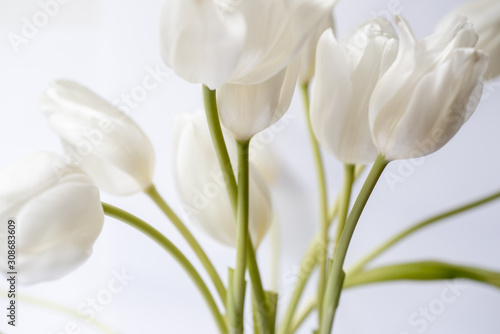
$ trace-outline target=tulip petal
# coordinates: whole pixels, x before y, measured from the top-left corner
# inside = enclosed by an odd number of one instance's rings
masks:
[[[273,124],[282,117],[289,107],[293,96],[299,67],[298,61],[295,61],[286,68],[270,79],[260,84],[250,85],[224,84],[217,92],[217,99],[221,121],[227,130],[232,133],[235,138],[239,140],[248,140],[255,134]]]
[[[339,139],[341,135],[337,131],[342,128],[350,105],[353,89],[349,70],[349,66],[342,50],[334,36],[333,31],[330,29],[323,33],[319,40],[316,56],[316,69],[311,90],[311,121],[315,135],[319,142],[334,155],[339,151]]]
[[[219,242],[231,247],[236,247],[236,227],[233,213],[225,186],[224,177],[221,173],[215,152],[211,142],[209,131],[204,113],[200,111],[193,114],[183,114],[177,118],[174,129],[174,175],[179,195],[189,219],[210,236]],[[267,184],[254,167],[250,164],[250,197],[249,202],[250,208],[249,229],[255,248],[259,245],[270,225],[272,218],[272,212],[270,196]],[[228,149],[232,162],[235,167],[236,150],[234,140],[227,139]]]
[[[260,10],[255,15],[249,16],[249,35],[258,25],[263,27],[262,22],[266,22],[264,33],[270,35],[264,40],[271,43],[261,43],[255,38],[256,43],[251,43],[247,50],[254,48],[258,50],[265,50],[265,53],[260,52],[257,62],[252,62],[252,66],[244,66],[249,63],[247,55],[248,51],[244,52],[239,68],[230,79],[231,84],[256,84],[267,80],[288,65],[300,51],[305,42],[309,39],[318,25],[327,17],[332,15],[333,7],[336,1],[330,0],[293,0],[289,1],[277,0],[267,1],[259,0],[263,3],[270,3],[265,5],[255,6]],[[265,9],[270,6],[274,5],[274,10]],[[262,48],[262,44],[267,46]]]
[[[27,284],[56,279],[69,273],[82,264],[92,254],[92,245],[100,233],[104,219],[103,209],[100,203],[98,189],[92,184],[64,183],[45,192],[31,201],[19,212],[17,219],[20,223],[17,233],[19,254],[18,261],[18,269],[20,273],[20,282]]]
[[[66,151],[73,161],[94,178],[100,187],[109,192],[119,195],[126,195],[139,192],[151,185],[154,166],[154,152],[151,144],[141,129],[127,116],[108,102],[84,87],[70,81],[58,81],[51,85],[42,97],[40,102],[42,110],[46,115],[52,129],[60,136]]]
[[[166,64],[175,70],[177,74],[189,82],[205,84],[213,90],[226,81],[236,68],[246,42],[247,26],[244,18],[238,9],[227,5],[222,1],[202,0],[168,0],[163,2],[160,17],[160,44],[162,56]]]

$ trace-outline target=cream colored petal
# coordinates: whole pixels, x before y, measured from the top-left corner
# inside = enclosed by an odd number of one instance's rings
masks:
[[[240,60],[247,37],[247,24],[243,16],[238,9],[223,5],[222,1],[204,0],[164,0],[160,14],[160,43],[161,53],[165,63],[184,79],[194,83],[202,83],[214,90],[228,79],[235,69]]]

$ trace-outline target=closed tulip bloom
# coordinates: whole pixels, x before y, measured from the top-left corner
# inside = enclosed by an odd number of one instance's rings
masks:
[[[212,144],[209,130],[204,113],[200,111],[193,114],[184,114],[178,117],[175,124],[174,139],[174,176],[181,201],[190,220],[217,241],[231,247],[236,247],[236,225],[228,194],[225,187],[224,178],[220,169],[215,151]],[[250,163],[249,232],[255,247],[257,247],[265,235],[272,220],[272,211],[270,195],[267,184],[255,168]],[[227,140],[231,161],[236,161],[236,148],[233,140]]]
[[[343,41],[339,43],[336,39],[331,29],[323,33],[318,44],[315,75],[311,91],[311,121],[314,133],[320,144],[341,161],[348,164],[366,164],[374,161],[377,155],[377,149],[373,143],[369,126],[368,117],[369,103],[372,91],[380,78],[393,62],[397,55],[398,45],[396,34],[390,22],[381,18],[377,18],[364,23],[349,33]]]
[[[397,15],[396,20],[400,30],[400,46],[398,58],[379,81],[372,95],[370,106],[370,124],[374,141],[380,152],[387,160],[417,158],[434,152],[446,144],[469,118],[475,110],[480,99],[482,88],[482,79],[488,64],[488,56],[474,48],[478,38],[471,24],[463,17],[457,18],[445,32],[436,34],[417,42],[409,24],[401,17]]]
[[[51,84],[41,98],[41,109],[46,116],[53,131],[58,134],[72,162],[77,164],[96,181],[99,187],[108,192],[118,195],[128,195],[142,191],[151,185],[154,166],[154,153],[151,143],[137,124],[122,112],[105,100],[83,86],[71,81],[60,80]]]
[[[459,6],[443,19],[439,25],[436,31],[443,31],[454,19],[459,14],[464,15],[472,22],[479,37],[476,48],[483,51],[489,55],[490,59],[488,68],[484,78],[491,79],[500,75],[500,1],[496,0],[473,0],[465,3]]]
[[[217,91],[217,103],[219,110],[220,119],[225,128],[238,140],[244,141],[250,139],[257,133],[269,127],[279,120],[287,111],[291,103],[297,80],[297,76],[299,67],[299,63],[296,59],[288,66],[270,79],[259,84],[252,85],[226,84],[222,85]]]
[[[160,16],[160,45],[163,58],[166,64],[175,70],[177,74],[189,82],[204,84],[214,90],[224,83],[255,84],[267,80],[283,69],[298,52],[324,17],[331,15],[334,0],[207,0],[164,0]]]
[[[15,270],[11,270],[7,265],[7,249],[0,251],[0,269],[5,273],[11,271],[19,271],[19,281],[26,284],[57,279],[69,273],[83,263],[91,254],[93,245],[103,227],[104,215],[98,189],[90,177],[78,168],[71,168],[63,176],[56,172],[54,166],[65,162],[64,157],[48,152],[38,152],[0,171],[0,222],[3,231],[8,232],[7,225],[9,220],[14,221],[16,241],[16,257]]]

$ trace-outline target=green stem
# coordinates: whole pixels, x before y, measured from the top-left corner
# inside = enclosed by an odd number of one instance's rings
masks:
[[[492,271],[474,267],[463,266],[440,262],[429,261],[423,262],[405,263],[376,268],[371,270],[347,275],[345,281],[343,289],[347,289],[364,285],[393,281],[406,280],[418,280],[422,281],[452,279],[464,278],[500,288],[500,272]],[[317,304],[317,300],[313,298],[300,313],[300,315],[295,319],[293,328],[290,333],[294,333],[311,313]]]
[[[233,210],[236,211],[237,205],[237,185],[236,180],[229,156],[225,142],[220,122],[216,99],[216,91],[210,89],[203,84],[203,94],[206,116],[212,139],[221,170],[224,176],[224,178]]]
[[[237,214],[238,191],[236,181],[223,135],[218,113],[216,98],[216,92],[203,85],[203,95],[208,124],[212,138],[213,145],[216,152],[221,170],[226,177],[224,177],[228,194],[235,218]],[[254,298],[257,304],[257,309],[261,311],[257,314],[260,316],[260,324],[265,327],[268,322],[268,316],[262,312],[268,309],[264,291],[256,257],[255,251],[249,235],[248,248],[248,262],[247,264],[250,276]],[[261,328],[264,334],[268,333],[268,329]]]
[[[105,214],[121,221],[131,226],[145,234],[159,245],[171,255],[184,269],[193,281],[205,300],[212,314],[220,333],[227,333],[227,329],[224,317],[221,314],[209,290],[201,277],[194,267],[178,248],[168,239],[153,227],[137,217],[127,212],[109,204],[103,202],[103,207]]]
[[[326,186],[326,180],[321,153],[318,143],[314,134],[310,117],[310,104],[308,90],[308,83],[300,85],[303,98],[305,115],[306,115],[307,125],[309,135],[315,163],[318,184],[320,223],[320,234],[321,252],[319,260],[320,271],[319,278],[318,288],[317,292],[319,301],[322,301],[324,294],[326,285],[328,246],[328,229],[329,225],[328,208]],[[320,309],[318,316],[321,320],[322,314]]]
[[[467,266],[458,265],[434,261],[424,261],[422,262],[405,263],[386,266],[373,269],[347,277],[344,287],[346,288],[375,283],[402,280],[428,280],[449,279],[464,278],[484,283],[500,288],[500,273],[493,271]]]
[[[168,218],[185,239],[202,264],[213,283],[224,305],[226,305],[227,296],[225,287],[221,279],[212,263],[203,249],[189,230],[182,221],[170,207],[158,192],[155,186],[152,185],[144,191],[156,204]]]
[[[339,216],[338,218],[336,235],[334,253],[335,254],[337,250],[342,232],[344,228],[348,213],[353,182],[354,180],[354,173],[355,167],[354,165],[346,164],[344,167],[344,183],[341,197],[340,202]]]
[[[470,203],[445,212],[432,217],[414,225],[393,237],[377,248],[353,266],[349,271],[351,273],[355,273],[362,270],[368,263],[400,241],[410,235],[419,230],[432,224],[443,220],[485,204],[497,199],[500,199],[500,192],[497,192]]]
[[[317,300],[318,299],[314,298],[309,301],[306,304],[301,311],[300,311],[298,316],[293,321],[292,327],[291,328],[290,333],[295,333],[303,323],[312,313],[316,307],[317,303]]]
[[[234,275],[234,286],[229,287],[233,289],[234,303],[236,310],[230,313],[231,317],[229,318],[230,330],[231,333],[243,333],[244,299],[245,301],[245,279],[249,233],[248,229],[249,219],[249,162],[248,157],[249,145],[249,141],[241,142],[237,141],[238,163],[238,190],[237,213],[237,236],[236,265]]]
[[[311,274],[318,262],[318,253],[321,252],[321,243],[317,237],[309,247],[301,263],[298,276],[297,278],[297,282],[294,289],[285,314],[278,331],[279,334],[286,334],[290,333],[289,330],[292,325],[292,320],[301,297],[304,289]]]
[[[337,248],[337,252],[334,255],[333,265],[330,271],[326,291],[326,297],[321,305],[325,316],[321,318],[320,334],[331,334],[336,311],[339,301],[345,276],[343,269],[344,262],[346,257],[350,242],[354,233],[357,223],[370,196],[377,182],[388,163],[385,158],[379,155],[374,164],[359,194],[347,220]],[[318,303],[322,300],[318,297]]]

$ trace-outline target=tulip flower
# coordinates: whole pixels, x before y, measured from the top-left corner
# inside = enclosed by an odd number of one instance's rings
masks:
[[[224,84],[217,91],[217,103],[221,122],[230,133],[238,140],[244,141],[250,139],[257,133],[269,127],[279,120],[289,108],[295,88],[299,67],[298,61],[293,61],[290,65],[268,80],[256,85]]]
[[[341,43],[337,42],[332,30],[328,30],[322,35],[318,44],[315,77],[311,90],[311,121],[314,133],[320,144],[341,161],[348,164],[366,164],[374,161],[377,155],[377,150],[372,141],[368,118],[368,111],[371,94],[379,79],[393,62],[397,55],[398,43],[396,34],[390,22],[381,18],[370,20],[354,29]]]
[[[483,51],[489,55],[490,59],[488,68],[485,75],[485,79],[491,79],[500,75],[500,1],[496,0],[473,0],[465,3],[459,6],[443,19],[438,26],[437,31],[444,31],[449,24],[453,21],[457,14],[465,15],[473,24],[476,31],[479,37],[476,48]]]
[[[38,152],[0,171],[0,219],[2,230],[6,232],[9,220],[15,228],[16,252],[15,271],[8,267],[6,248],[0,252],[0,269],[5,273],[11,271],[19,272],[19,281],[26,284],[57,279],[69,273],[83,263],[91,254],[93,245],[103,227],[104,215],[98,189],[90,177],[78,168],[71,168],[62,176],[54,169],[56,165],[65,163],[65,158],[51,152]]]
[[[77,164],[94,179],[100,188],[113,194],[120,195],[127,195],[142,191],[151,185],[154,166],[154,153],[151,143],[137,124],[122,112],[105,100],[86,88],[74,82],[62,80],[52,83],[41,98],[41,109],[46,116],[53,131],[60,136],[67,154],[71,157],[73,163]]]
[[[193,114],[184,114],[178,117],[175,124],[174,139],[174,174],[180,198],[190,219],[209,235],[218,241],[231,247],[236,247],[236,225],[224,181],[211,140],[209,130],[204,113],[200,111]],[[257,170],[250,163],[250,206],[249,227],[250,235],[256,248],[265,235],[272,220],[271,200],[267,184]],[[231,160],[237,161],[235,140],[227,140],[228,148]]]
[[[298,52],[320,22],[331,13],[335,0],[258,0],[250,1],[182,0],[164,0],[160,16],[160,46],[164,62],[180,76],[189,82],[206,84],[210,89],[215,89],[224,83],[247,84],[256,84],[267,80],[283,69]]]
[[[322,35],[326,30],[331,29],[335,32],[335,26],[333,18],[333,15],[328,15],[320,22],[315,30],[304,45],[300,52],[298,56],[300,59],[300,68],[299,72],[298,79],[299,84],[303,84],[307,83],[311,80],[314,75],[315,70],[316,54],[317,47],[319,40]]]
[[[370,126],[374,141],[380,153],[388,160],[415,158],[435,152],[449,141],[469,118],[476,108],[481,96],[483,76],[488,64],[488,56],[474,48],[478,38],[471,24],[463,17],[457,18],[445,32],[436,34],[418,42],[408,24],[400,15],[395,17],[400,30],[400,46],[398,55],[396,60],[379,81],[373,92],[369,109]]]

